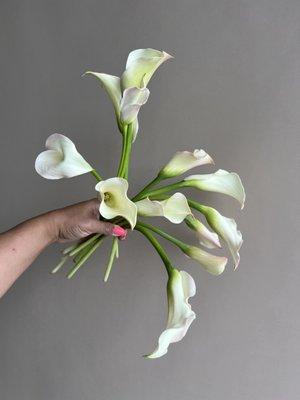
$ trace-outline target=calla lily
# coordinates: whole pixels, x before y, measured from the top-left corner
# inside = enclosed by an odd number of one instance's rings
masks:
[[[183,180],[187,182],[187,186],[195,187],[201,190],[223,193],[228,195],[234,198],[240,202],[242,208],[244,207],[245,197],[245,193],[240,177],[235,173],[219,169],[219,170],[214,173],[210,174],[198,175],[194,175],[188,176]]]
[[[119,127],[122,123],[126,124],[133,123],[133,140],[135,140],[138,130],[138,122],[137,117],[140,107],[147,102],[150,92],[147,88],[130,87],[122,92],[120,78],[112,75],[90,71],[86,71],[85,75],[90,75],[96,77],[100,82],[101,86],[105,89],[113,104],[117,120]]]
[[[187,256],[199,262],[203,268],[213,275],[219,275],[223,273],[228,260],[226,257],[222,257],[211,254],[195,246],[190,246],[186,245],[182,250]]]
[[[61,134],[56,133],[49,136],[46,142],[45,146],[47,150],[39,154],[35,162],[35,168],[38,174],[47,179],[55,179],[68,178],[87,173],[92,171],[93,167],[85,160],[77,150],[73,142],[67,137]]]
[[[195,232],[199,240],[199,243],[206,247],[210,249],[218,247],[221,248],[221,247],[218,235],[214,232],[212,232],[200,221],[192,215],[188,215],[185,219],[186,224]]]
[[[149,48],[147,49],[140,49],[132,51],[127,58],[126,69],[123,74],[121,78],[121,85],[123,90],[130,87],[145,87],[149,82],[151,78],[154,73],[162,63],[173,57],[164,51],[160,51]]]
[[[148,99],[150,93],[147,88],[140,89],[135,87],[130,87],[132,88],[125,89],[120,104],[120,119],[122,123],[128,124],[133,122],[137,117],[140,107],[146,103]]]
[[[239,251],[242,245],[243,241],[241,232],[237,229],[237,225],[234,219],[226,217],[222,215],[215,209],[211,207],[205,206],[201,206],[201,211],[204,215],[207,221],[210,226],[224,241],[226,243],[234,261],[235,269],[237,268],[239,263],[240,259]]]
[[[173,177],[178,176],[195,167],[207,164],[214,164],[213,160],[205,151],[201,149],[201,150],[196,149],[192,152],[186,151],[182,151],[176,152],[169,162],[165,166],[158,175],[164,179]]]
[[[171,57],[169,54],[152,49],[140,49],[131,52],[128,57],[126,65],[126,69],[121,78],[108,74],[88,71],[83,75],[91,75],[97,78],[100,82],[101,86],[105,89],[113,104],[118,124],[120,129],[122,123],[127,124],[132,123],[133,133],[133,141],[135,140],[139,126],[137,117],[140,107],[146,103],[150,93],[146,87],[151,77],[159,66],[165,61]]]
[[[148,216],[162,216],[166,218],[171,222],[177,224],[181,223],[187,216],[191,214],[191,211],[186,198],[182,193],[176,193],[169,198],[163,201],[152,201],[148,198],[139,201],[135,203],[137,206],[139,215]]]
[[[136,223],[137,215],[137,206],[127,197],[128,185],[127,179],[116,177],[101,181],[97,184],[95,188],[99,193],[101,202],[100,204],[99,211],[102,216],[107,219],[111,219],[118,216],[121,216],[126,219],[129,223],[132,229],[133,229]]]
[[[167,326],[158,339],[158,344],[155,350],[151,354],[147,355],[147,358],[157,358],[166,354],[170,344],[180,341],[185,335],[190,325],[196,317],[194,312],[188,302],[189,298],[194,296],[196,292],[196,287],[193,279],[186,271],[179,271],[176,269],[172,269],[167,285],[168,307],[168,313]]]

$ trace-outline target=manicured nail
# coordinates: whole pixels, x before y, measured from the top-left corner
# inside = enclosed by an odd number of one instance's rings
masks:
[[[122,237],[122,238],[124,237],[125,239],[127,232],[127,231],[121,227],[117,225],[116,224],[113,228],[112,233],[113,236]]]

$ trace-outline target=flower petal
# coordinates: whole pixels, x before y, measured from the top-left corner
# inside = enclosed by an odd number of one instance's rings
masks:
[[[157,347],[152,353],[147,356],[147,358],[157,358],[166,354],[170,344],[180,341],[185,335],[192,322],[196,317],[195,313],[191,309],[188,299],[196,294],[196,289],[195,283],[192,277],[186,271],[178,271],[177,269],[173,269],[167,285],[168,303],[168,318],[166,330],[162,332],[159,338]]]
[[[219,275],[223,273],[228,260],[227,259],[226,257],[222,257],[211,254],[205,251],[198,247],[194,246],[188,246],[183,250],[186,255],[191,258],[200,263],[203,268],[213,275]]]
[[[123,74],[121,78],[121,85],[123,90],[130,87],[145,87],[158,67],[167,60],[173,57],[163,51],[160,51],[148,48],[149,49],[140,49],[132,51],[129,55],[127,61],[126,65],[126,69]]]
[[[92,166],[88,164],[86,160],[79,154],[73,142],[64,135],[55,133],[49,136],[46,142],[46,146],[47,150],[39,154],[35,162],[35,168],[38,174],[47,179],[55,179],[68,178],[87,173],[93,170]]]
[[[187,215],[192,214],[186,198],[182,193],[176,193],[169,198],[163,201],[159,201],[155,200],[152,201],[148,198],[139,201],[135,203],[137,206],[139,215],[148,216],[163,216],[171,222],[176,224],[180,223],[185,219]]]
[[[120,78],[119,77],[103,73],[99,73],[91,71],[87,71],[84,75],[90,75],[95,77],[99,80],[101,85],[105,90],[110,98],[113,104],[115,111],[116,114],[119,118],[120,110],[120,103],[122,95],[121,90],[120,82]]]
[[[215,209],[211,207],[202,206],[203,211],[201,210],[210,226],[224,241],[226,243],[234,261],[235,269],[238,267],[240,259],[239,251],[242,245],[243,241],[241,232],[237,229],[237,225],[234,219],[226,217],[222,215]]]
[[[201,149],[201,150],[196,149],[192,152],[186,151],[182,151],[176,152],[169,162],[165,166],[160,172],[159,175],[165,179],[177,176],[182,174],[191,169],[201,165],[210,164],[214,164],[213,160],[205,151]]]
[[[132,229],[133,229],[136,223],[137,215],[137,206],[129,199],[127,195],[128,187],[128,183],[126,179],[117,177],[98,182],[95,188],[99,192],[101,201],[99,211],[102,216],[107,219],[111,219],[118,216],[121,216],[126,219],[129,223]]]
[[[231,196],[240,202],[242,208],[244,207],[245,197],[245,193],[240,177],[235,173],[219,169],[216,173],[201,175],[192,175],[184,179],[188,184],[190,186],[203,190],[222,193]]]
[[[215,232],[211,232],[204,224],[192,215],[190,215],[186,217],[185,221],[188,226],[193,230],[194,230],[199,240],[199,243],[208,248],[211,249],[218,247],[221,248],[220,242],[218,236]]]
[[[147,102],[150,92],[146,87],[142,89],[135,87],[130,87],[124,91],[120,106],[121,114],[121,121],[127,124],[132,123],[136,118],[140,108]]]
[[[182,193],[175,193],[169,198],[163,201],[161,201],[161,204],[163,208],[163,213],[166,218],[171,222],[177,224],[181,223],[187,216],[191,214],[191,211],[186,198]]]
[[[164,215],[163,211],[163,207],[159,201],[152,201],[148,198],[145,198],[145,199],[138,201],[135,203],[137,207],[138,213],[139,215],[144,216],[162,216]]]

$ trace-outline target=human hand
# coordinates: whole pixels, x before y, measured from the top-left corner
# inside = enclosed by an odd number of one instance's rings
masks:
[[[94,233],[101,233],[105,235],[111,235],[119,237],[121,239],[125,239],[127,232],[125,229],[119,226],[108,222],[99,221],[99,202],[96,198],[91,200],[86,201],[60,209],[51,212],[45,215],[48,220],[51,234],[53,237],[53,241],[64,242],[72,241],[84,238]]]

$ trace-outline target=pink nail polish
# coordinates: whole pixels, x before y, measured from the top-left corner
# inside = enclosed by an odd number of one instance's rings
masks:
[[[127,234],[127,231],[121,227],[116,225],[117,226],[114,226],[112,233],[115,236],[125,238]]]

